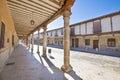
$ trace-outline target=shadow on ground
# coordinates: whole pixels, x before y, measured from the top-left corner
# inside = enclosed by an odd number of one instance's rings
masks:
[[[75,70],[74,72],[73,70],[68,73],[74,80],[84,80],[78,76],[75,72]]]
[[[44,58],[46,62],[47,62],[49,66],[54,72],[59,72],[57,71],[63,72],[55,66],[46,56],[45,58]],[[73,71],[71,71],[68,73],[66,74],[68,74],[75,80],[81,80],[83,79],[79,77],[75,72],[76,71],[71,70]],[[62,74],[63,74],[63,73],[62,72]]]
[[[49,58],[48,57],[42,57],[39,55],[39,58],[40,58],[42,65],[44,65],[43,58],[46,62],[52,71],[53,71],[54,75],[56,74],[56,76],[64,76],[64,78],[65,80],[68,80],[65,78],[64,72],[62,71],[58,68],[50,61],[50,59],[55,59],[55,57],[54,57],[50,53],[48,54]],[[70,71],[69,73],[66,73],[73,78],[72,79],[74,79],[74,80],[84,80],[78,76],[75,72],[75,71],[72,70],[72,71]],[[34,53],[31,53],[34,54]],[[49,58],[51,58],[49,59]],[[69,79],[68,79],[69,80]]]

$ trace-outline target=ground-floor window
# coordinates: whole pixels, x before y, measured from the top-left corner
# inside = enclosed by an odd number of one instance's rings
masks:
[[[90,45],[90,39],[85,39],[85,45]]]
[[[116,45],[116,40],[113,38],[109,38],[107,41],[108,48],[109,47],[115,47]]]
[[[63,41],[61,41],[61,44],[63,44]]]

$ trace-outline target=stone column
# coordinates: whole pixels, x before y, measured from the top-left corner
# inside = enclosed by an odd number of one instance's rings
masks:
[[[33,34],[32,32],[32,41],[31,52],[33,52],[34,46],[33,48],[34,43],[34,39]]]
[[[28,36],[26,36],[26,45],[28,48]]]
[[[28,36],[28,49],[30,49],[30,36]]]
[[[40,32],[39,34],[40,29],[38,29],[38,36],[37,45],[38,43],[37,51],[38,55],[40,53],[39,48],[40,40],[39,42],[40,38],[40,34],[39,36]]]
[[[72,69],[71,65],[70,64],[70,31],[69,22],[71,13],[70,10],[66,10],[63,15],[64,23],[64,65],[61,67],[62,71],[67,72],[71,71]]]
[[[47,27],[48,26],[43,27],[44,31],[43,40],[43,55],[41,56],[46,57],[46,53],[47,41],[47,33],[46,35],[47,31],[46,33]]]

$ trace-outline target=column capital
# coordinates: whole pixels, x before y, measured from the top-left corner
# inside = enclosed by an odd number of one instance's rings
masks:
[[[46,26],[42,28],[45,30],[47,30],[47,26]]]
[[[38,28],[38,32],[40,29],[41,28]]]
[[[64,17],[69,17],[72,13],[70,9],[67,9],[63,14]]]

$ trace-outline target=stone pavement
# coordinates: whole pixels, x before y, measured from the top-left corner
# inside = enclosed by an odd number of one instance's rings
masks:
[[[37,52],[37,45],[34,45],[34,49],[33,53],[30,53],[24,46],[20,45],[16,47],[15,50],[10,58],[7,63],[10,63],[5,66],[3,71],[2,71],[0,76],[0,80],[82,80],[80,79],[87,80],[120,80],[120,59],[119,57],[115,57],[102,55],[88,53],[84,52],[74,51],[70,51],[71,59],[71,64],[74,70],[67,74],[62,72],[60,69],[63,64],[63,49],[54,48],[50,47],[47,47],[47,52],[48,52],[48,48],[52,50],[52,54],[48,53],[46,54],[48,55],[47,58],[39,57],[36,52]],[[42,55],[42,46],[40,46],[40,55]]]
[[[86,52],[74,51],[70,51],[71,59],[71,64],[73,68],[73,70],[76,74],[77,75],[83,79],[84,80],[120,80],[120,57],[105,56],[105,55],[94,54]],[[54,57],[54,61],[52,58],[51,60],[54,64],[56,66],[60,68],[60,67],[63,63],[59,61],[62,61],[63,59],[63,49],[54,48],[48,47],[48,49],[51,48],[52,50],[51,56]]]
[[[63,72],[61,71],[56,67],[52,64],[48,58],[42,58],[41,56],[39,60],[42,60],[38,62],[33,56],[34,55],[31,55],[35,53],[31,53],[24,47],[26,46],[18,45],[15,49],[9,60],[7,61],[6,65],[3,70],[0,74],[0,80],[67,80],[66,77],[65,77]]]

